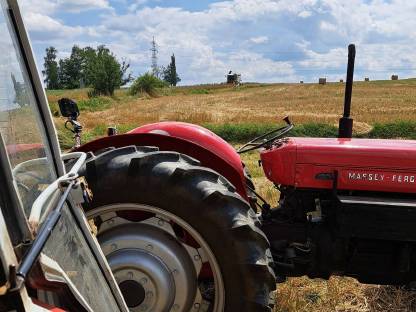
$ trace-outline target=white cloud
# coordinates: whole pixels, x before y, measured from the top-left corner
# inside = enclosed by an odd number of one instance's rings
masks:
[[[260,44],[265,43],[269,41],[269,38],[266,36],[259,36],[257,37],[253,37],[249,39],[249,41],[256,44]]]
[[[50,15],[53,14],[57,6],[57,5],[56,1],[52,0],[22,0],[20,1],[19,2],[20,6],[24,14],[35,13],[42,13],[46,15]]]
[[[78,12],[90,10],[95,9],[93,10],[102,9],[109,9],[110,7],[109,2],[106,0],[58,0],[57,3],[60,9],[62,9],[69,12]]]
[[[133,4],[130,4],[128,7],[128,9],[130,12],[134,12],[135,11],[148,2],[148,0],[135,0]]]
[[[298,64],[305,68],[312,69],[322,69],[329,68],[327,69],[339,68],[346,64],[346,48],[335,48],[331,49],[327,52],[323,53],[316,52],[311,49],[305,47],[303,51],[304,51],[306,57],[305,60],[299,61]]]
[[[311,11],[303,10],[305,11],[301,11],[298,15],[299,17],[306,18],[311,16],[312,14],[312,12]]]
[[[233,1],[226,1],[213,3],[207,13],[221,19],[223,18],[231,20],[242,20],[257,19],[263,16],[269,16],[278,13],[282,13],[286,12],[294,14],[298,14],[302,12],[307,8],[316,4],[317,0],[299,0],[295,1],[291,0],[235,0]]]
[[[338,29],[337,25],[327,21],[322,21],[320,24],[320,26],[321,30],[326,31],[330,31],[337,32],[338,30]]]
[[[73,39],[74,37],[82,35],[84,31],[83,27],[73,27],[67,26],[55,19],[49,16],[38,13],[26,13],[25,16],[25,21],[27,26],[30,31],[32,39],[36,41],[45,41],[50,42],[53,40],[61,38],[67,40]]]
[[[225,73],[229,70],[241,72],[245,81],[298,80],[301,74],[303,80],[314,79],[316,72],[325,72],[332,77],[343,76],[346,64],[346,45],[351,42],[357,43],[357,70],[387,76],[390,70],[416,67],[416,20],[414,16],[416,9],[416,2],[401,0],[297,0],[237,0],[216,2],[208,6],[205,10],[191,11],[185,8],[157,7],[170,2],[154,0],[112,0],[113,10],[107,0],[22,0],[28,27],[35,41],[56,46],[63,54],[68,53],[73,44],[90,45],[107,44],[120,57],[129,59],[136,75],[150,68],[150,41],[154,35],[159,45],[159,64],[167,64],[171,53],[175,53],[179,72],[184,83],[209,82],[222,81]],[[73,12],[88,11],[94,9],[103,9],[96,26],[67,26],[61,12]],[[157,6],[151,8],[146,6],[151,2]]]
[[[159,59],[162,64],[168,61],[170,54],[174,52],[176,56],[178,69],[181,72],[183,83],[222,81],[225,73],[230,69],[240,71],[245,79],[253,81],[257,79],[272,81],[273,78],[290,77],[295,73],[288,62],[280,62],[274,61],[258,53],[253,54],[246,48],[240,47],[238,41],[259,45],[269,43],[269,37],[265,35],[260,35],[248,37],[246,33],[233,30],[235,22],[254,22],[265,17],[274,18],[279,16],[276,12],[292,12],[299,13],[315,1],[294,1],[246,0],[219,2],[212,4],[207,10],[192,12],[179,8],[146,7],[123,15],[107,15],[104,20],[104,26],[107,30],[106,34],[117,41],[132,62],[139,61],[146,61],[141,64],[142,70],[147,69],[150,62],[149,51],[150,40],[154,35],[160,47]],[[218,47],[225,50],[232,48],[230,52],[223,53],[217,52]],[[229,34],[235,35],[231,39]],[[237,45],[232,44],[235,40]]]
[[[20,2],[23,12],[32,13],[39,13],[50,16],[58,12],[62,13],[67,12],[78,13],[82,11],[94,10],[101,9],[111,9],[108,0],[21,0]]]

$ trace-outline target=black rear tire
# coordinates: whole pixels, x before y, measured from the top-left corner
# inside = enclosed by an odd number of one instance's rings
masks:
[[[224,178],[211,169],[202,167],[197,160],[176,152],[160,152],[157,148],[130,146],[116,149],[107,149],[91,155],[84,168],[81,172],[86,178],[93,195],[92,202],[84,206],[85,210],[89,212],[106,205],[125,203],[135,203],[157,207],[180,217],[197,230],[212,250],[219,265],[225,288],[225,311],[236,312],[270,311],[270,295],[276,286],[274,274],[270,266],[272,262],[267,238],[259,228],[260,223],[256,215],[247,202],[235,192],[235,188]]]

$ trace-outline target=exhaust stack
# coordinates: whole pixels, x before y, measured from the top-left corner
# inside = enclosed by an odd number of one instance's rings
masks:
[[[353,120],[350,116],[351,103],[354,68],[356,51],[354,43],[348,46],[348,62],[346,82],[345,90],[344,109],[343,117],[339,121],[339,131],[338,138],[352,138]]]

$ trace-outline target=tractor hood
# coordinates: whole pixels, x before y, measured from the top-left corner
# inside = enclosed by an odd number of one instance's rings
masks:
[[[261,155],[263,165],[266,176],[274,183],[302,188],[332,188],[334,180],[330,178],[337,172],[338,176],[337,187],[341,189],[398,192],[406,192],[411,193],[416,192],[416,141],[406,140],[380,140],[358,139],[314,138],[288,138],[271,148],[263,151]]]

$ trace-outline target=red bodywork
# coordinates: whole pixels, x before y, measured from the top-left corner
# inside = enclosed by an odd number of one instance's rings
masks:
[[[32,151],[36,150],[37,151],[43,151],[44,149],[44,145],[42,144],[36,143],[34,144],[19,144],[7,145],[6,148],[9,155],[12,154],[16,154],[24,152]]]
[[[391,192],[416,193],[416,141],[404,140],[386,140],[319,138],[289,138],[284,143],[262,152],[261,157],[265,174],[273,182],[277,184],[302,188],[329,189],[333,187],[333,180],[324,179],[337,171],[338,175],[337,188],[347,190],[358,190]]]
[[[243,198],[248,199],[247,195],[244,172],[243,166],[240,157],[232,146],[212,132],[202,127],[192,124],[177,122],[161,122],[143,126],[135,129],[126,134],[106,137],[90,142],[80,147],[77,151],[92,152],[111,146],[120,147],[129,145],[156,146],[161,150],[168,151],[174,151],[188,155],[200,161],[203,166],[213,169],[229,180],[235,186],[237,191]]]

